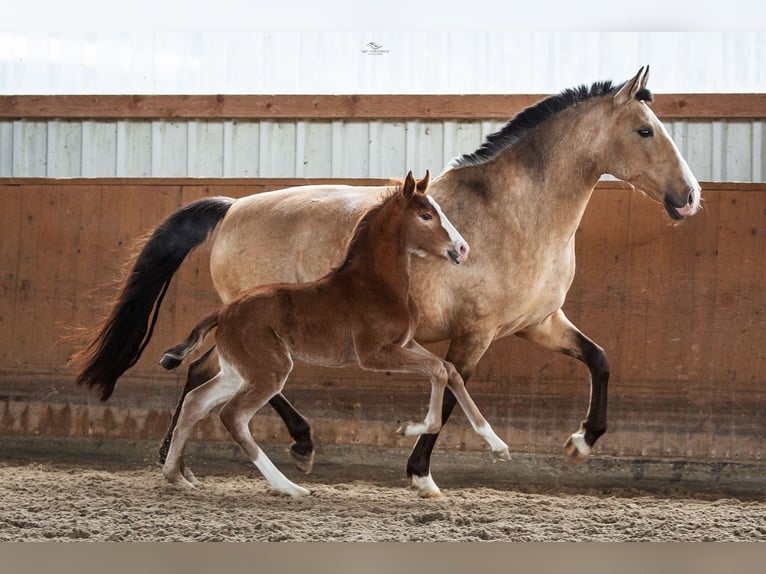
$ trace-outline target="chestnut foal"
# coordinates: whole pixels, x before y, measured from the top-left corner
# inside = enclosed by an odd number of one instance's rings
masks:
[[[417,183],[410,171],[397,190],[359,219],[341,264],[318,281],[300,284],[280,284],[257,287],[246,292],[197,324],[184,342],[166,351],[160,362],[166,369],[173,369],[202,344],[207,334],[217,326],[216,341],[220,358],[220,371],[204,384],[187,394],[162,472],[167,479],[190,487],[195,479],[182,463],[183,448],[195,423],[216,406],[225,403],[219,415],[224,425],[276,491],[293,496],[307,495],[309,491],[286,478],[255,443],[248,425],[257,411],[283,389],[295,359],[317,365],[337,367],[357,363],[366,370],[418,373],[429,378],[432,386],[428,412],[423,422],[403,424],[397,431],[407,436],[438,432],[442,424],[442,404],[445,387],[449,386],[476,432],[486,440],[498,458],[509,460],[508,447],[493,431],[469,395],[454,365],[437,357],[412,339],[418,320],[418,310],[410,294],[410,254],[431,254],[459,264],[467,259],[469,247],[432,198],[426,194],[430,173]]]

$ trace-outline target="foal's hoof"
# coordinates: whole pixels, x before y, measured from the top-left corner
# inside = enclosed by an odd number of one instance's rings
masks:
[[[301,454],[295,450],[293,445],[290,450],[290,453],[293,459],[296,468],[305,474],[310,474],[313,468],[315,452],[313,450],[306,454]]]
[[[173,485],[183,489],[194,489],[196,488],[195,484],[185,478],[182,473],[179,472],[174,474],[167,473],[163,473],[166,480]]]
[[[292,484],[287,486],[275,488],[274,491],[280,495],[289,496],[293,498],[297,498],[310,495],[310,491],[296,484]]]
[[[570,436],[564,445],[564,451],[566,456],[578,462],[583,460],[591,453],[591,447],[586,443],[583,432],[577,432]]]
[[[181,471],[183,477],[193,486],[199,485],[199,481],[191,470],[191,469],[184,465],[183,464]]]
[[[504,461],[509,461],[511,460],[511,456],[508,448],[504,448],[504,449],[493,451],[493,455],[498,459]]]

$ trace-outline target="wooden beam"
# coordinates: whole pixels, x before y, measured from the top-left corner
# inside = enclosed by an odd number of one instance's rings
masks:
[[[418,120],[441,119],[452,120],[509,119],[523,109],[542,99],[544,95],[526,94],[496,95],[58,95],[0,96],[0,119],[54,119],[133,120],[212,119],[269,120],[296,119],[319,120],[337,119],[360,120]],[[751,119],[766,118],[766,94],[657,94],[653,107],[662,119]]]

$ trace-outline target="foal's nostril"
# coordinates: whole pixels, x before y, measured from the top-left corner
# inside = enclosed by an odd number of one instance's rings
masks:
[[[689,192],[687,199],[687,205],[692,205],[694,202],[694,192],[693,190]]]

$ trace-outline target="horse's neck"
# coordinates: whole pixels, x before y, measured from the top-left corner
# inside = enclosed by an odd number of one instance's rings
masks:
[[[597,163],[600,153],[597,139],[585,135],[582,119],[575,125],[566,117],[550,120],[550,124],[524,136],[528,140],[521,140],[499,155],[496,160],[487,166],[487,172],[500,184],[497,190],[501,196],[494,199],[513,211],[515,218],[523,218],[544,234],[559,234],[563,237],[573,234],[581,220],[595,186],[601,174]]]

